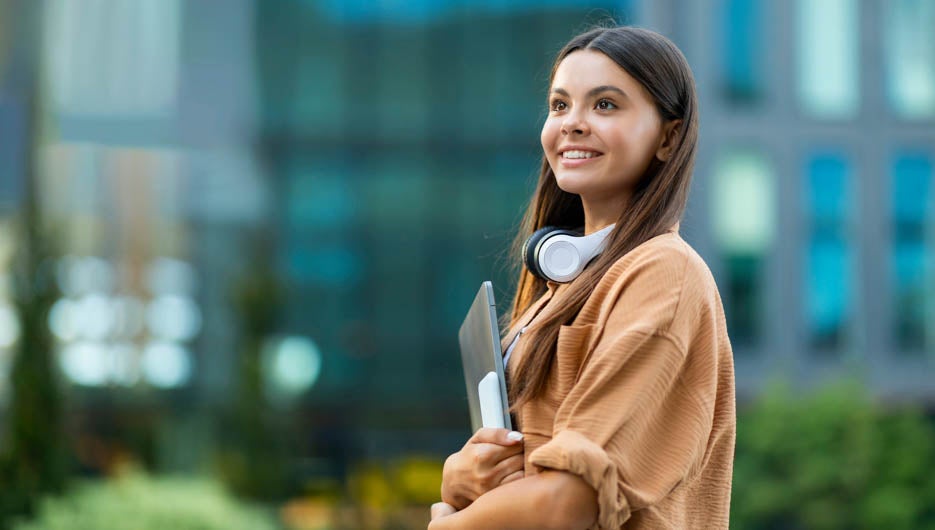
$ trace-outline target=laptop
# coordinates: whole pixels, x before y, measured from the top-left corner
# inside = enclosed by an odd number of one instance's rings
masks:
[[[483,427],[505,428],[512,431],[512,424],[509,411],[499,331],[492,282],[483,281],[459,331],[459,341],[473,433]]]

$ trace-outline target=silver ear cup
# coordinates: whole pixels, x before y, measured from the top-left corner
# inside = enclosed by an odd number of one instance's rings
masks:
[[[543,278],[561,283],[569,282],[578,277],[592,259],[603,251],[606,240],[615,225],[611,225],[585,237],[567,230],[556,231],[547,235],[536,245],[535,252],[536,263]]]
[[[570,281],[579,275],[586,265],[578,248],[571,240],[572,236],[562,234],[542,242],[539,251],[539,267],[545,277],[557,282],[566,282]]]
[[[550,248],[561,239],[568,239],[581,235],[573,231],[554,228],[543,235],[536,241],[529,241],[534,244],[531,254],[531,257],[535,267],[535,274],[541,278],[553,281],[568,281],[566,280],[559,280],[562,276],[549,271],[553,268],[547,255]]]

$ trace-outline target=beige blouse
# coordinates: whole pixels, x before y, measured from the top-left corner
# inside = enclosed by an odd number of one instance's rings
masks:
[[[676,229],[651,239],[621,258],[609,269],[572,324],[561,327],[547,394],[523,406],[516,416],[518,430],[524,433],[527,477],[546,468],[566,471],[580,476],[597,491],[599,514],[595,529],[728,529],[729,507],[736,426],[733,360],[721,301],[714,279],[701,257],[679,236]],[[503,340],[504,349],[524,325],[535,325],[534,317],[549,311],[548,302],[565,286],[550,281],[547,292],[516,321]],[[512,372],[523,355],[524,341],[519,338],[507,367]]]

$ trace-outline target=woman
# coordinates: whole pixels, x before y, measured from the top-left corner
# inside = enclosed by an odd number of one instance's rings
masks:
[[[537,230],[526,250],[528,267],[520,273],[505,344],[511,406],[518,432],[483,428],[445,462],[441,502],[433,506],[430,529],[512,529],[727,528],[735,432],[734,371],[722,305],[714,280],[702,259],[677,233],[686,204],[697,143],[698,113],[693,76],[684,57],[669,39],[643,28],[599,28],[573,38],[559,53],[550,76],[549,112],[540,136],[544,154],[538,186],[529,206],[518,243]],[[600,239],[603,250],[571,282],[561,283],[544,277],[533,254],[545,226],[583,227],[584,236]]]

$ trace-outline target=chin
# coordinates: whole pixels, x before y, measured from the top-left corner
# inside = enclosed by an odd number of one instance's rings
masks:
[[[559,188],[567,193],[579,195],[587,192],[588,187],[586,183],[581,181],[584,179],[572,177],[556,175],[556,183]]]

